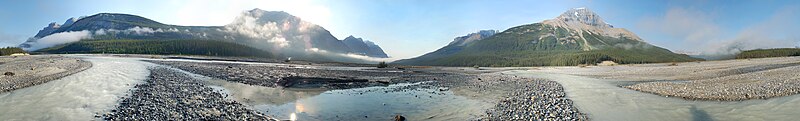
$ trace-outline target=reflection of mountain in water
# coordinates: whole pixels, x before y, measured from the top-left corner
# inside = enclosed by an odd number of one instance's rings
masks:
[[[273,88],[260,86],[256,86],[239,83],[230,82],[222,80],[209,80],[210,85],[220,86],[226,89],[227,93],[233,96],[232,98],[237,101],[244,103],[247,105],[281,105],[293,102],[300,99],[305,98],[311,97],[319,95],[326,90],[290,90],[278,88]]]

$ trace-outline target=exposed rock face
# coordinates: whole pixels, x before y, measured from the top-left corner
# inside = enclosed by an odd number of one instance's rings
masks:
[[[566,28],[578,33],[577,35],[582,35],[582,33],[587,32],[591,34],[599,34],[605,36],[620,38],[626,38],[628,39],[642,41],[642,39],[637,36],[633,33],[625,29],[621,28],[613,28],[613,26],[607,23],[598,15],[592,11],[588,9],[584,8],[573,8],[563,13],[559,16],[553,19],[543,21],[542,23],[553,26],[558,27]],[[579,36],[578,39],[583,39],[585,40],[583,36]]]
[[[35,37],[39,37],[40,38],[45,36],[48,35],[52,34],[52,33],[61,27],[62,26],[54,22],[49,24],[47,24],[49,25],[45,27],[36,34]]]
[[[475,33],[467,34],[467,35],[454,38],[452,42],[445,46],[433,52],[428,53],[418,57],[410,59],[407,59],[396,61],[402,63],[414,63],[421,62],[438,59],[447,56],[460,52],[466,45],[473,43],[478,41],[492,36],[500,32],[496,30],[481,30]]]
[[[475,33],[471,33],[465,36],[457,37],[449,44],[447,45],[450,46],[450,45],[457,46],[464,46],[475,41],[483,39],[491,36],[497,33],[499,33],[499,31],[495,30],[480,30],[479,32]]]
[[[352,49],[355,54],[367,56],[371,57],[384,58],[388,58],[388,55],[383,52],[382,48],[370,41],[364,40],[362,38],[358,38],[354,37],[352,36],[353,35],[349,36],[343,40],[344,44],[348,46],[351,50]]]
[[[388,54],[386,54],[380,46],[371,41],[365,41],[369,49],[368,53],[369,52],[374,53],[369,55],[371,55],[370,57],[387,58],[389,57]]]
[[[66,20],[62,26],[70,26],[71,25],[79,19],[80,18],[76,18],[72,17],[74,18],[70,18]]]
[[[578,23],[584,24],[597,27],[606,28],[612,28],[612,26],[605,22],[601,17],[590,10],[585,8],[573,8],[563,13],[558,17],[555,19],[560,20],[571,24]]]
[[[304,21],[299,18],[282,11],[266,11],[259,9],[254,9],[243,13],[232,23],[225,26],[223,31],[246,38],[236,40],[240,41],[244,40],[248,44],[259,44],[263,46],[273,46],[267,49],[277,50],[302,51],[313,49],[324,50],[329,52],[344,53],[348,53],[353,52],[346,45],[337,39],[326,30],[320,26]]]

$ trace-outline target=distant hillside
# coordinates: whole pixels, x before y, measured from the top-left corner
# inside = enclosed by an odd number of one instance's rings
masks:
[[[760,49],[743,51],[740,53],[736,55],[736,59],[757,58],[778,57],[779,57],[800,56],[800,48],[777,48],[773,49]]]
[[[63,54],[68,53],[72,54],[79,53],[97,53],[120,54],[153,54],[176,55],[196,55],[219,56],[229,56],[252,57],[270,58],[274,56],[269,53],[258,49],[236,44],[218,41],[204,40],[87,40],[56,46],[39,50],[36,52],[51,53],[56,53]]]
[[[643,41],[636,35],[624,29],[616,28],[606,23],[597,15],[587,9],[578,8],[570,10],[555,19],[547,20],[543,22],[513,27],[502,32],[457,46],[449,45],[431,53],[415,58],[395,61],[396,64],[413,65],[458,66],[471,66],[475,65],[484,66],[567,66],[583,64],[593,64],[608,60],[620,63],[647,63],[693,61],[700,60],[683,54],[677,54],[663,48],[657,47]],[[458,38],[452,43],[460,43]]]

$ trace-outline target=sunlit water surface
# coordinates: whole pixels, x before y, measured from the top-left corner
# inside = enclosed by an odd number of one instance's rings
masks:
[[[415,89],[408,89],[407,86],[417,86],[426,82],[396,84],[383,87],[372,87],[353,89],[323,91],[325,90],[305,90],[272,88],[235,83],[219,80],[211,80],[211,84],[224,88],[224,92],[232,95],[234,99],[242,102],[263,113],[282,119],[289,119],[292,114],[296,115],[298,120],[388,120],[393,119],[395,115],[401,115],[411,120],[466,120],[478,118],[487,109],[493,106],[493,103],[476,100],[457,95],[450,91],[443,91],[436,87],[423,86]]]

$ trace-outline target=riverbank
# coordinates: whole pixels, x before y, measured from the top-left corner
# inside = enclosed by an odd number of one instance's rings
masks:
[[[531,70],[538,72],[555,73],[586,76],[603,79],[611,79],[629,81],[627,82],[621,82],[618,86],[630,89],[669,97],[677,97],[689,100],[701,100],[734,101],[757,99],[764,99],[792,95],[800,93],[800,75],[796,71],[800,66],[800,57],[781,57],[777,58],[743,59],[732,60],[676,63],[644,64],[609,66],[596,66],[580,68],[576,67],[548,67]]]
[[[62,55],[33,55],[31,56],[6,56],[0,57],[0,74],[0,93],[7,92],[44,83],[83,71],[91,67],[92,63],[73,57],[66,57]]]

